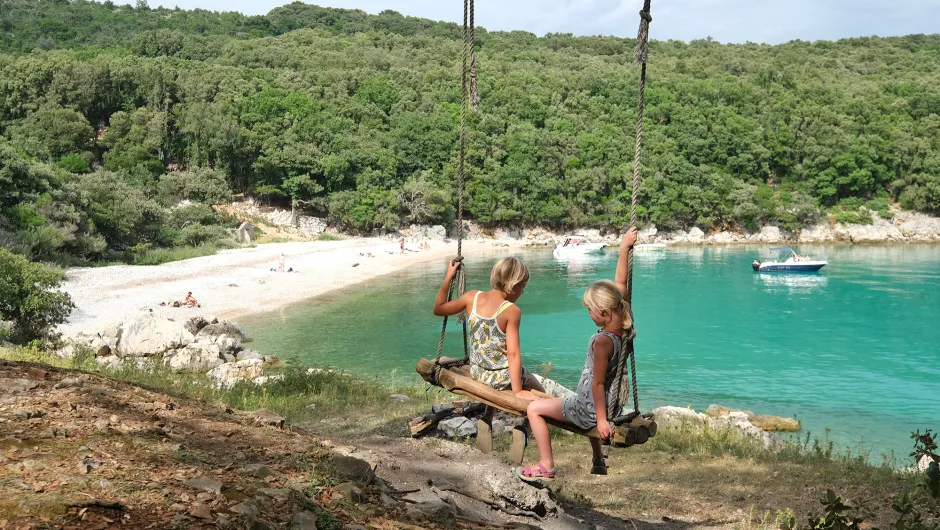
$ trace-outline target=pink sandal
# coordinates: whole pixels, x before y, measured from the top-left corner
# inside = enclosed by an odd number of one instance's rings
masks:
[[[526,482],[535,482],[550,481],[555,478],[555,469],[546,469],[540,462],[533,466],[524,466],[515,468],[515,473],[517,477]]]

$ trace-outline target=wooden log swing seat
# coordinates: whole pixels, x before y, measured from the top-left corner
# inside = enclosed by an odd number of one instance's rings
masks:
[[[415,369],[427,382],[456,394],[465,396],[515,416],[525,417],[529,401],[517,397],[509,390],[500,391],[473,379],[459,367],[469,363],[468,336],[466,318],[462,314],[464,359],[451,359],[442,356],[448,317],[444,317],[437,355],[434,360],[421,358]],[[644,443],[657,433],[657,425],[652,414],[642,414],[639,409],[634,350],[634,332],[622,341],[621,359],[612,385],[617,388],[619,397],[618,410],[625,411],[632,390],[633,410],[609,420],[614,426],[612,439],[605,441],[621,448]],[[461,86],[462,99],[459,132],[459,143],[456,175],[457,179],[457,261],[462,262],[463,214],[466,150],[466,116],[468,111],[476,110],[479,104],[477,90],[477,66],[474,51],[474,0],[464,0],[463,43]],[[645,92],[648,54],[648,36],[651,0],[644,0],[639,29],[636,41],[635,58],[640,67],[640,82],[637,114],[631,202],[631,228],[636,226],[643,118],[645,109]],[[596,428],[585,430],[569,423],[545,418],[548,423],[571,432],[593,438],[600,438]],[[447,300],[452,300],[456,289],[458,297],[465,293],[465,271],[462,265],[449,286]],[[628,275],[626,300],[632,304],[633,249],[628,254]],[[546,398],[554,397],[533,390],[538,397]],[[625,369],[628,362],[630,382],[626,381]],[[425,418],[426,422],[433,422],[435,418]],[[477,440],[481,449],[486,445]]]

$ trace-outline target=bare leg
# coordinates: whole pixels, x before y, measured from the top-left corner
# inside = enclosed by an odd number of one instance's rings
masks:
[[[546,417],[562,421],[566,421],[562,413],[562,399],[542,399],[530,403],[527,408],[527,415],[532,432],[538,445],[540,456],[540,462],[542,466],[549,470],[554,469],[554,463],[551,445],[550,435],[547,422],[545,420]]]

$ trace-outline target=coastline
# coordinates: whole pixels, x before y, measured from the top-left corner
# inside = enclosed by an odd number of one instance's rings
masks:
[[[386,238],[360,238],[338,241],[329,241],[265,244],[254,247],[225,250],[213,255],[154,266],[118,266],[68,269],[62,288],[71,295],[76,306],[67,323],[58,328],[67,336],[74,336],[81,332],[94,332],[108,324],[148,312],[161,317],[184,320],[197,316],[236,319],[246,315],[270,311],[404,269],[415,264],[445,259],[456,254],[456,242],[430,241],[431,249],[400,254],[397,241]],[[202,307],[194,308],[160,306],[161,302],[180,300],[191,291]],[[474,252],[482,247],[493,248],[489,242],[465,242],[465,252]],[[286,267],[297,271],[288,273],[275,272],[281,252],[285,255]],[[417,243],[408,243],[407,248],[417,248]],[[374,257],[366,257],[370,251]]]

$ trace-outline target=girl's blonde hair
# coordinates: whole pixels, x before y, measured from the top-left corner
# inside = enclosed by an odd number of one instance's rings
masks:
[[[513,257],[508,257],[500,260],[495,264],[492,270],[490,280],[491,288],[507,294],[511,293],[516,286],[529,281],[530,275],[528,268],[521,260]]]
[[[615,283],[609,280],[600,280],[588,287],[583,296],[582,303],[589,309],[597,311],[601,311],[605,310],[613,314],[617,314],[621,316],[623,320],[623,330],[630,330],[632,327],[632,312],[630,306]]]

